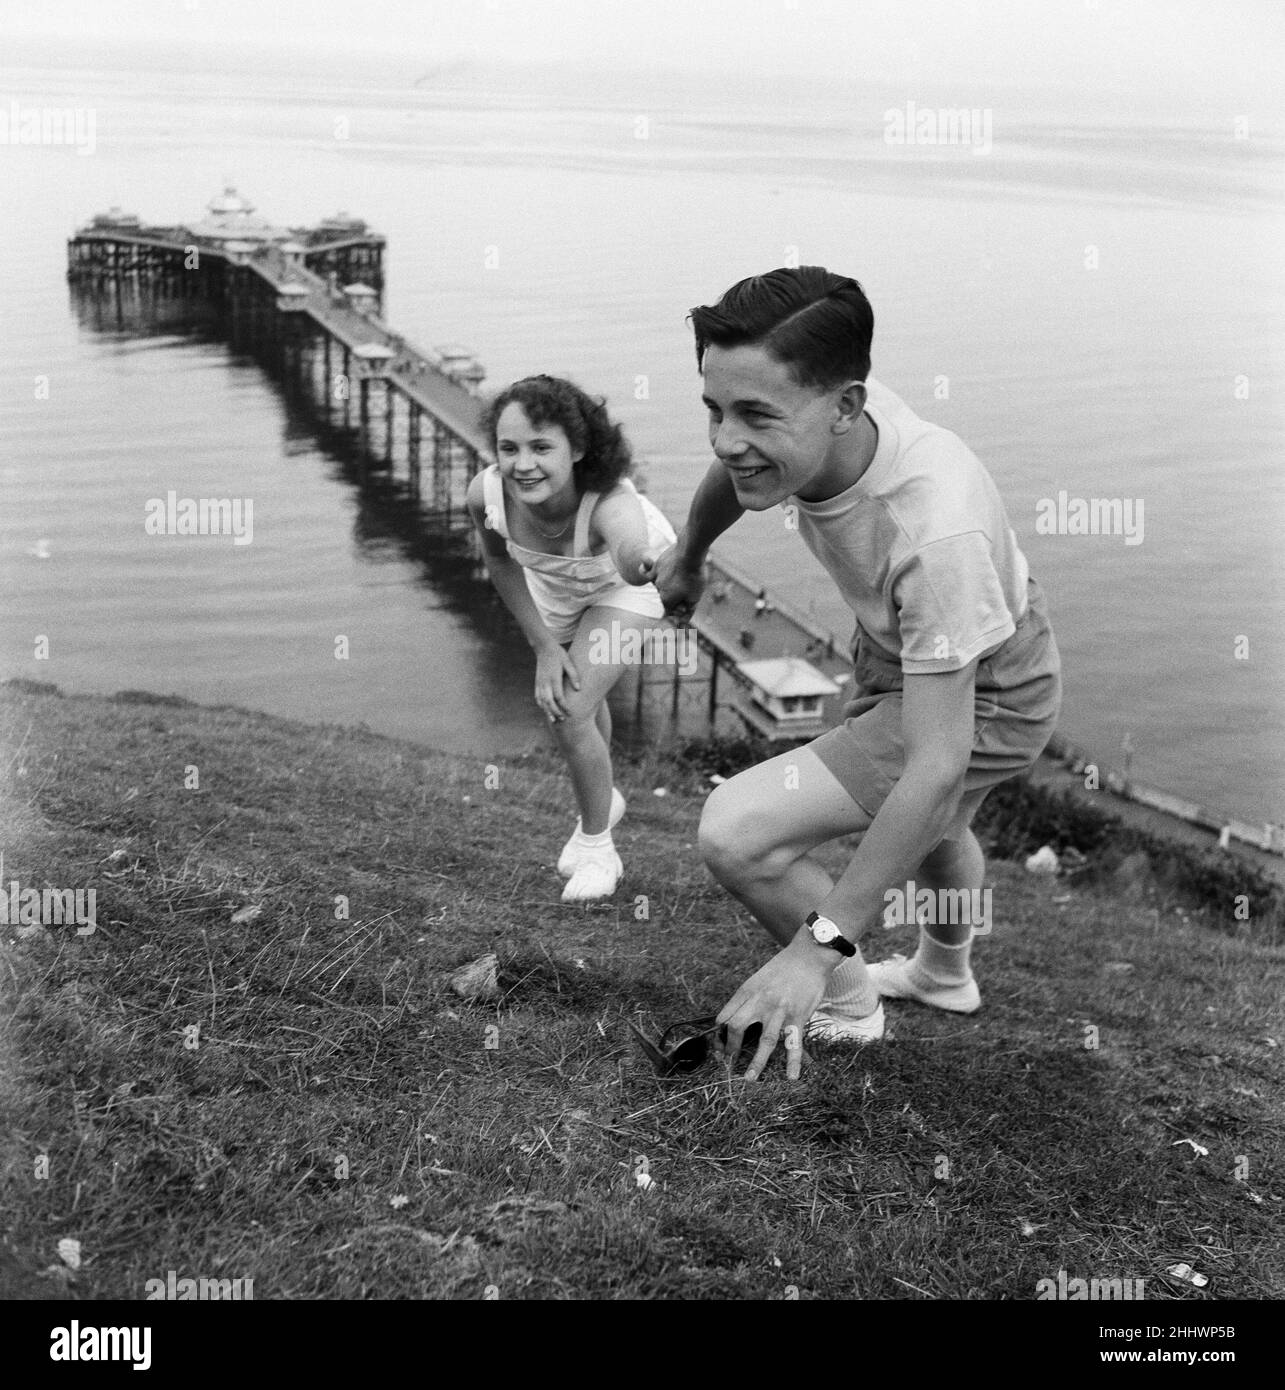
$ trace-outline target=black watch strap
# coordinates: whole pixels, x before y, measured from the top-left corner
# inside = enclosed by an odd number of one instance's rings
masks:
[[[846,957],[852,957],[856,955],[856,947],[844,937],[841,932],[837,932],[836,936],[827,942],[818,942],[834,949]],[[813,911],[807,917],[805,924],[810,930],[821,918],[819,912]]]

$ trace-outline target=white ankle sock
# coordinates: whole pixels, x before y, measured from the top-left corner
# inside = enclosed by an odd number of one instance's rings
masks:
[[[577,837],[580,845],[587,850],[596,850],[608,848],[613,846],[612,832],[610,828],[596,835],[587,834],[581,830],[577,830]]]
[[[970,957],[972,938],[957,945],[948,945],[932,938],[925,927],[921,925],[919,931],[919,945],[910,967],[914,974],[920,977],[922,983],[932,983],[942,985],[956,985],[965,983],[971,978]]]
[[[826,1011],[840,1014],[853,1018],[864,1018],[874,1013],[880,1002],[879,992],[871,979],[865,960],[859,955],[845,958],[832,973],[828,981],[821,1005]]]

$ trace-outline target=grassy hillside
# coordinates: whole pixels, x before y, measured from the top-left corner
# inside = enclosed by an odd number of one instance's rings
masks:
[[[967,1019],[890,1003],[890,1040],[871,1049],[815,1048],[802,1082],[786,1084],[778,1062],[756,1086],[715,1071],[660,1082],[630,1042],[627,1019],[669,1021],[718,1008],[769,952],[757,927],[708,877],[693,849],[702,798],[693,772],[653,761],[621,770],[631,810],[615,836],[628,872],[611,906],[564,907],[553,863],[574,817],[559,763],[534,755],[489,767],[380,737],[146,697],[76,698],[14,685],[0,692],[5,794],[0,831],[6,884],[97,889],[97,931],[15,924],[0,929],[4,961],[1,1297],[139,1298],[151,1277],[253,1278],[254,1298],[1032,1298],[1041,1277],[1144,1278],[1148,1300],[1285,1297],[1280,1245],[1284,949],[1212,928],[1162,888],[1071,884],[991,861],[995,929],[974,950],[986,1007]],[[467,1003],[448,988],[450,970],[490,949],[499,955],[501,998]],[[904,929],[868,942],[872,958],[912,944]],[[1164,1272],[1181,1261],[1209,1277],[1201,1292]],[[80,1269],[59,1261],[57,1244],[80,1241]]]

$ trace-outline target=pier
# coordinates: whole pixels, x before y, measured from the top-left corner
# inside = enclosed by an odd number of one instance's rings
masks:
[[[232,348],[256,354],[295,390],[305,387],[325,421],[357,429],[359,456],[372,467],[390,468],[402,460],[412,492],[419,496],[425,463],[431,475],[429,507],[449,521],[461,510],[467,482],[490,455],[478,424],[481,408],[477,393],[484,373],[470,353],[457,347],[423,348],[394,332],[381,318],[384,237],[343,212],[311,228],[277,227],[255,216],[253,206],[230,188],[208,205],[208,217],[189,226],[144,226],[136,216],[114,209],[96,217],[68,241],[68,276],[75,288],[93,297],[114,296],[123,316],[127,299],[144,312],[164,301],[203,301],[220,313]]]
[[[463,501],[469,480],[493,459],[481,426],[483,369],[469,349],[452,344],[425,348],[396,333],[382,318],[384,236],[343,211],[311,227],[275,227],[231,187],[208,204],[205,217],[189,225],[144,225],[136,215],[114,208],[93,218],[68,240],[68,277],[82,313],[96,328],[138,332],[206,315],[236,350],[251,353],[307,404],[318,421],[351,439],[362,468],[394,480],[400,470],[422,516],[465,535],[479,575],[482,560]],[[849,646],[769,594],[760,582],[718,557],[710,558],[706,591],[692,619],[700,660],[694,673],[640,666],[635,686],[636,714],[667,705],[670,727],[715,729],[732,717],[737,727],[788,746],[814,737],[837,722],[853,688]],[[1243,845],[1280,877],[1285,833],[1280,825],[1249,825],[1136,782],[1124,771],[1101,767],[1101,787],[1110,795],[1214,837],[1221,848]],[[1042,759],[1043,772],[1078,778],[1092,759],[1058,735]]]

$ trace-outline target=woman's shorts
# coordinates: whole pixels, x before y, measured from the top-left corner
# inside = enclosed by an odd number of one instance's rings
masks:
[[[1030,579],[1027,611],[1014,632],[996,651],[978,662],[975,681],[975,718],[973,748],[964,781],[964,796],[983,792],[1032,766],[1054,732],[1061,704],[1061,663],[1041,589]],[[873,818],[905,769],[905,753],[901,725],[904,676],[898,658],[877,647],[859,627],[854,661],[855,697],[845,708],[843,722],[809,745],[858,805]]]
[[[588,605],[574,596],[554,606],[529,585],[540,617],[560,645],[569,645],[576,635],[582,615],[592,607],[607,606],[658,621],[664,617],[664,607],[658,591],[653,584],[634,586],[623,583],[596,595]]]

